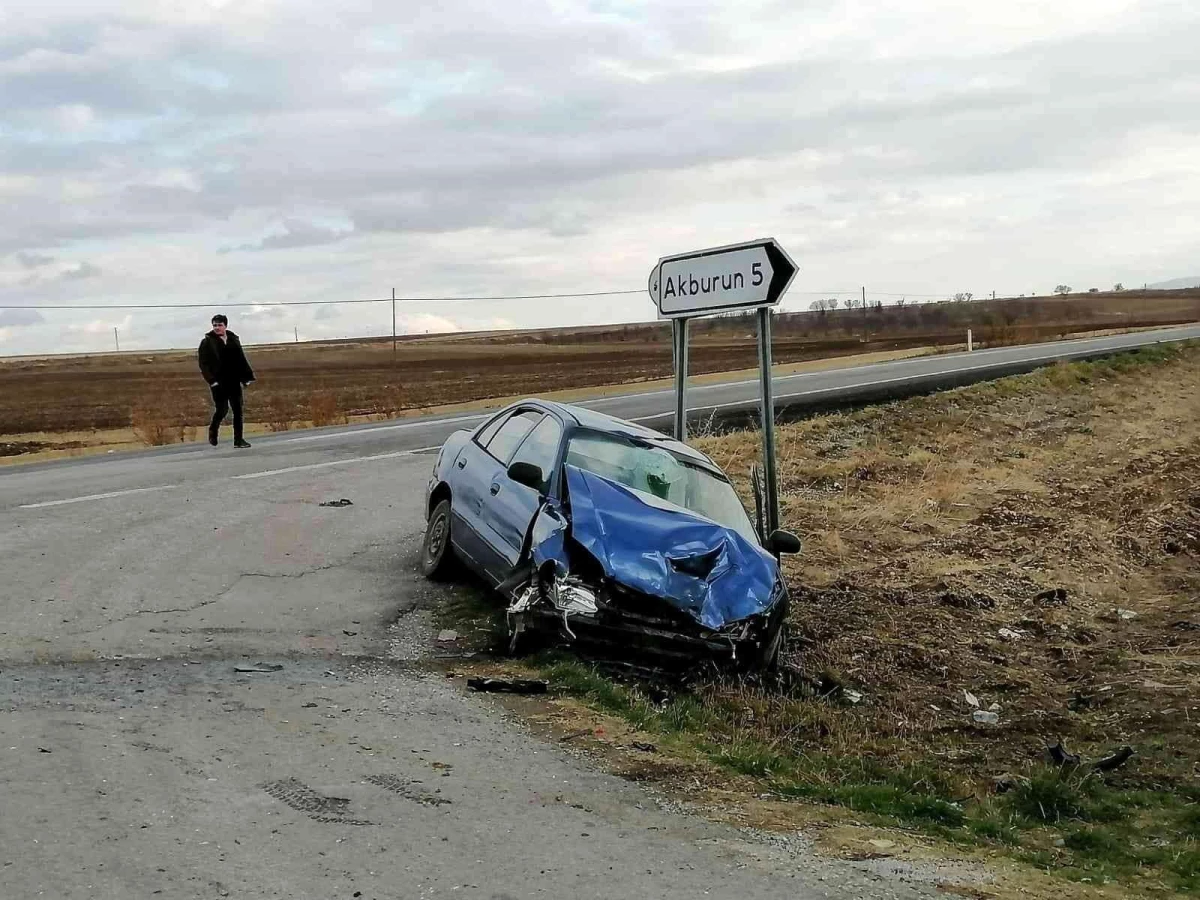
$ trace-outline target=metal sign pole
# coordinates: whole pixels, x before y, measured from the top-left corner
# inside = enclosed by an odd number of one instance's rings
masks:
[[[766,486],[766,533],[763,537],[768,537],[779,528],[779,505],[776,469],[772,365],[771,309],[763,306],[758,311],[758,338],[761,382],[762,408],[761,414],[763,435],[764,475]]]
[[[688,328],[689,320],[685,318],[673,319],[676,404],[674,426],[675,439],[686,442],[687,434],[687,381],[689,366],[689,351]]]

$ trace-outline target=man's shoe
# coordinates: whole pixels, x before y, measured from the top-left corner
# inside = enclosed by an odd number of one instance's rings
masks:
[[[237,448],[250,448],[251,444],[244,440],[237,440],[234,445]]]
[[[218,446],[218,438],[216,433],[210,431],[208,437],[208,442],[213,446]]]

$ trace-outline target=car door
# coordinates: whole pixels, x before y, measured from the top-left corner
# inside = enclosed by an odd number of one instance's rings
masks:
[[[506,422],[515,414],[515,410],[506,410],[481,427],[462,447],[445,476],[452,489],[452,537],[455,547],[474,569],[485,575],[486,546],[481,530],[479,512],[484,496],[494,472],[494,461],[483,448]]]
[[[518,562],[526,535],[543,498],[548,491],[556,470],[563,434],[563,426],[554,415],[546,414],[530,431],[496,475],[483,502],[481,517],[485,533],[496,549],[498,561],[506,576]],[[543,483],[539,491],[511,480],[507,473],[508,466],[517,462],[526,462],[536,466],[543,472]]]
[[[472,554],[485,575],[498,583],[507,576],[511,566],[506,564],[508,555],[496,529],[494,502],[507,478],[507,466],[522,442],[544,417],[542,410],[526,408],[516,410],[489,435],[482,432],[460,458],[463,465],[460,474],[464,487],[462,516],[465,524],[474,532],[478,540],[476,552]]]

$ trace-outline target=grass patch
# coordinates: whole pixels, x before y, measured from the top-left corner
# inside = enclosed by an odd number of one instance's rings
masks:
[[[1097,884],[1127,882],[1146,871],[1180,892],[1200,889],[1200,857],[1195,848],[1195,834],[1200,825],[1200,809],[1172,794],[1111,785],[1090,770],[1067,771],[1047,766],[1037,768],[1014,790],[997,798],[927,762],[893,762],[885,746],[862,734],[865,752],[837,754],[815,751],[799,741],[769,739],[757,725],[755,707],[778,711],[789,702],[803,707],[818,701],[785,701],[751,689],[709,684],[658,703],[636,685],[618,683],[593,666],[558,654],[543,654],[531,663],[559,695],[572,697],[656,737],[671,751],[702,759],[732,775],[750,779],[755,792],[766,790],[777,796],[843,807],[876,824],[910,827],[961,846],[985,846],[1004,850],[1034,865],[1073,880]],[[854,711],[824,708],[835,715],[852,716]],[[793,710],[792,721],[807,719]]]

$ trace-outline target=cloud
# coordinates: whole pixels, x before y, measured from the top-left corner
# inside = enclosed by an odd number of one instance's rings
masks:
[[[343,240],[352,234],[352,230],[345,230],[329,228],[299,219],[289,219],[284,221],[282,231],[270,234],[257,242],[229,248],[222,248],[219,252],[279,250],[320,246],[334,243]]]
[[[54,301],[68,290],[42,270],[58,259],[94,259],[63,274],[69,280],[120,271],[111,302],[150,302],[163,296],[205,302],[234,290],[248,302],[281,296],[347,300],[379,296],[395,285],[406,295],[510,294],[642,287],[649,263],[663,254],[774,233],[802,264],[793,291],[839,289],[861,282],[912,293],[1048,289],[1058,282],[1134,283],[1191,271],[1200,197],[1194,150],[1200,131],[1195,44],[1200,8],[1157,0],[1025,1],[982,8],[943,0],[907,0],[869,11],[855,0],[786,4],[773,0],[670,0],[649,4],[586,0],[452,1],[438,8],[386,8],[367,1],[170,5],[142,0],[99,0],[85,7],[46,3],[5,19],[0,30],[0,207],[0,254],[18,254],[0,284]],[[503,317],[527,325],[635,318],[652,314],[646,298],[508,304]],[[378,329],[383,315],[370,305],[338,308],[337,327]],[[457,307],[452,320],[489,319],[496,306]],[[1133,218],[1170,223],[1155,234],[1126,227]],[[296,327],[331,315],[331,311],[292,313]]]
[[[64,281],[69,281],[82,280],[97,277],[102,274],[102,270],[97,266],[90,262],[85,261],[76,264],[64,270],[59,274],[58,279]]]
[[[37,310],[29,309],[9,308],[11,309],[0,309],[0,327],[25,327],[44,323],[45,319]]]
[[[55,257],[26,251],[21,251],[16,254],[18,262],[24,267],[28,269],[32,269],[50,265],[55,261]]]
[[[128,331],[133,321],[132,316],[127,314],[120,319],[95,318],[87,321],[68,324],[65,329],[68,333],[93,336],[98,335],[110,335],[115,327],[120,331]]]

